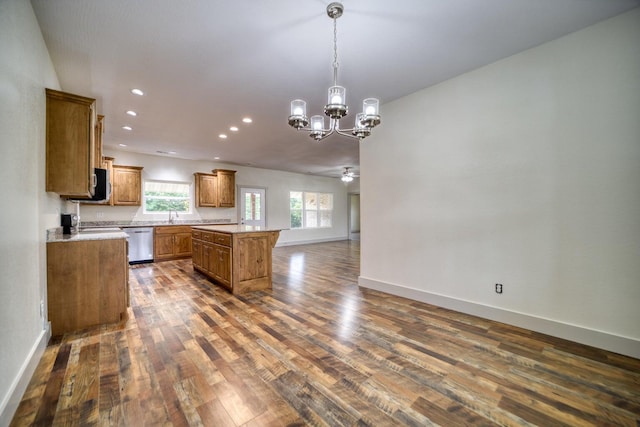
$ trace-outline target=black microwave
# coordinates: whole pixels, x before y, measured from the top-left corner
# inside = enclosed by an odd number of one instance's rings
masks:
[[[82,202],[101,201],[108,201],[111,195],[111,185],[109,177],[109,170],[100,168],[95,168],[94,171],[96,185],[94,189],[94,194],[91,198],[87,199],[78,199],[74,198],[70,200],[77,200]]]

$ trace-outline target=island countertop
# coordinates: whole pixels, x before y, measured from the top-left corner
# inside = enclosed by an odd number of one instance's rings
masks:
[[[192,225],[193,229],[208,231],[220,232],[234,234],[246,233],[265,232],[279,232],[284,230],[280,228],[266,227],[246,225],[235,224],[233,225],[201,225],[203,226]]]

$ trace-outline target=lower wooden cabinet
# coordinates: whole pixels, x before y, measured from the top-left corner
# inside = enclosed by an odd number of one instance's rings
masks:
[[[158,261],[191,257],[192,255],[192,239],[190,226],[162,226],[154,228],[154,261]]]
[[[194,269],[204,274],[210,279],[223,286],[235,294],[258,290],[270,289],[272,285],[272,274],[271,251],[279,235],[279,231],[271,231],[244,233],[226,233],[214,231],[208,231],[194,228],[192,232],[193,252],[192,257]]]
[[[48,317],[52,327],[52,335],[56,336],[98,325],[117,322],[126,318],[129,292],[128,278],[127,243],[124,239],[94,240],[83,240],[71,242],[47,242],[47,279]]]

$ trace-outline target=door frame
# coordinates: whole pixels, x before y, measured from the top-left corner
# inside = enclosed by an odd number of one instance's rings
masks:
[[[348,239],[351,240],[360,240],[361,227],[358,227],[358,231],[352,231],[352,200],[356,195],[358,199],[358,223],[360,223],[361,212],[360,207],[360,192],[349,192],[348,195],[347,211]]]
[[[265,227],[267,226],[267,187],[251,185],[238,185],[238,214],[237,218],[238,218],[240,224],[244,224],[243,212],[242,208],[244,204],[244,200],[242,196],[244,190],[252,190],[252,189],[264,191],[264,207],[263,216]]]

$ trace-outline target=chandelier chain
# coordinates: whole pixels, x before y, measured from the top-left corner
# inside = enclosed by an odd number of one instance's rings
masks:
[[[337,74],[339,63],[338,64],[337,43],[337,19],[335,16],[333,19],[334,29],[333,34],[334,32],[334,59],[333,63],[334,75],[334,86],[337,85]]]

